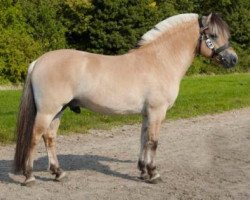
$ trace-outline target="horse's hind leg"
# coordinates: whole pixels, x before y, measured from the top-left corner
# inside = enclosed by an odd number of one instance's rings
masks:
[[[49,164],[49,170],[51,170],[52,174],[55,175],[55,180],[59,181],[63,178],[65,177],[66,173],[60,168],[56,152],[56,137],[58,128],[60,124],[60,114],[56,116],[51,123],[47,131],[43,136],[44,141],[48,156]]]
[[[24,184],[25,185],[29,185],[35,182],[35,178],[32,173],[33,167],[34,155],[36,147],[40,139],[44,133],[45,133],[49,126],[53,118],[53,115],[43,114],[38,112],[36,116],[32,134],[32,138],[30,147],[29,151],[26,165],[24,170],[23,173],[26,178]]]
[[[141,171],[141,178],[143,178],[147,177],[145,171],[146,171],[146,169],[149,176],[149,180],[147,180],[151,183],[157,183],[160,179],[161,181],[160,175],[157,171],[156,168],[155,159],[157,146],[158,144],[158,140],[160,128],[161,123],[165,116],[166,111],[166,107],[161,107],[157,108],[149,108],[144,120],[145,125],[143,125],[142,130],[142,135],[141,154],[138,162],[138,166]]]

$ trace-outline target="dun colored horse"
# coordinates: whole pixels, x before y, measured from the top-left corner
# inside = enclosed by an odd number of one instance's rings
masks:
[[[29,185],[35,182],[35,178],[32,173],[35,149],[40,139],[44,139],[49,159],[49,168],[59,182],[65,176],[65,172],[60,168],[56,153],[55,140],[63,110],[67,107],[76,112],[80,112],[80,107],[88,108],[93,111],[105,114],[122,114],[141,113],[143,120],[141,131],[141,148],[137,167],[140,171],[140,178],[149,182],[155,183],[162,179],[156,169],[155,158],[161,122],[165,117],[165,113],[174,103],[177,97],[181,80],[196,55],[200,54],[217,62],[228,68],[234,66],[237,62],[237,55],[229,45],[228,41],[230,36],[228,26],[217,14],[211,13],[210,15],[199,18],[197,14],[182,14],[171,17],[159,23],[152,29],[142,36],[137,48],[123,55],[113,56],[100,55],[74,50],[58,50],[46,53],[40,57],[29,66],[26,82],[21,101],[17,125],[17,142],[14,163],[16,172],[22,171],[26,179],[23,185]]]

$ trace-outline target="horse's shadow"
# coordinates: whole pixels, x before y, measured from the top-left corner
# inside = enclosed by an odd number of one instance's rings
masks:
[[[113,158],[102,156],[85,154],[87,155],[74,155],[68,154],[70,155],[58,155],[58,157],[60,164],[61,168],[67,171],[86,170],[90,170],[94,171],[108,175],[118,177],[124,179],[136,181],[138,181],[137,177],[131,176],[111,169],[109,165],[105,163],[107,162],[124,163],[135,163],[135,161],[129,160],[121,160],[117,158]],[[16,183],[19,181],[14,180],[12,176],[11,175],[13,172],[13,161],[9,160],[0,160],[0,181],[3,182],[12,183]],[[34,162],[34,171],[43,171],[47,169],[48,165],[48,160],[46,156],[40,158]],[[53,180],[51,179],[40,177],[35,174],[36,178],[45,181]]]

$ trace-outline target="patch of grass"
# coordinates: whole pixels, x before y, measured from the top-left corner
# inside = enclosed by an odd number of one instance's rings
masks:
[[[183,79],[180,90],[180,93],[175,104],[172,109],[168,111],[167,117],[171,119],[192,117],[206,114],[211,113],[219,113],[221,112],[250,106],[250,76],[249,72],[244,74],[219,75],[213,76],[201,76],[187,77]]]
[[[7,91],[0,91],[0,142],[4,143],[13,141],[14,135],[15,125],[16,119],[19,103],[21,92],[22,91],[14,90],[9,91],[5,90]]]
[[[223,112],[228,110],[241,108],[250,106],[250,73],[244,74],[236,74],[212,76],[196,76],[184,78],[181,84],[180,93],[175,105],[168,111],[167,116],[168,119],[188,118],[200,115]],[[114,126],[125,124],[133,124],[141,121],[140,116],[139,115],[127,116],[106,116],[94,113],[83,108],[81,114],[77,115],[68,110],[65,111],[60,128],[60,134],[66,134],[74,132],[85,133],[90,129],[108,129]],[[13,136],[19,101],[20,99],[21,91],[0,91],[0,142],[5,143],[13,141]]]

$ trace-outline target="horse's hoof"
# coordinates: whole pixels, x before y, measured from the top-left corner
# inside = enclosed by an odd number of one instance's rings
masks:
[[[25,182],[21,183],[21,186],[25,186],[30,187],[34,185],[35,183],[35,177],[31,177],[27,179],[26,178]]]
[[[66,172],[62,172],[61,174],[56,176],[54,180],[54,181],[58,182],[62,182],[62,181],[66,180],[67,176],[66,177]]]
[[[150,177],[149,176],[146,172],[145,174],[141,174],[139,178],[139,179],[144,180],[149,180]]]
[[[163,182],[163,181],[159,175],[155,175],[157,176],[152,177],[145,182],[152,184],[157,184]]]

